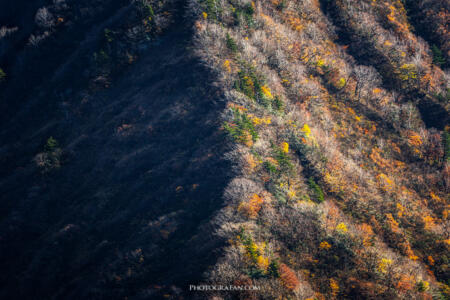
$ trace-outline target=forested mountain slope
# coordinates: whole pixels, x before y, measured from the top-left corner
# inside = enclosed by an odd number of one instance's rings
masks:
[[[450,298],[448,256],[450,245],[448,219],[450,176],[449,86],[448,1],[310,0],[200,0],[178,1],[122,0],[84,1],[0,1],[0,260],[0,299],[446,299]],[[191,284],[259,286],[257,291],[188,291]]]

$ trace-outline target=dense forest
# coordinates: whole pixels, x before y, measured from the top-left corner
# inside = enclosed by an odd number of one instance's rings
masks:
[[[449,193],[450,189],[450,0],[203,0],[0,0],[0,299],[290,299],[313,300],[344,299],[450,299]],[[217,287],[256,287],[252,289],[225,289]]]

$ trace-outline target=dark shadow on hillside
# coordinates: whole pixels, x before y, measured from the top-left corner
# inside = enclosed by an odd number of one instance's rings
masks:
[[[222,192],[230,177],[229,166],[222,157],[227,148],[220,127],[219,116],[224,107],[219,91],[212,87],[213,76],[188,51],[191,36],[190,25],[178,20],[154,46],[144,51],[140,61],[120,77],[110,89],[70,104],[69,112],[54,119],[47,119],[45,114],[34,114],[33,128],[24,127],[24,133],[18,133],[16,145],[4,146],[2,153],[5,158],[21,162],[15,170],[0,178],[2,213],[0,228],[1,275],[0,298],[6,299],[145,299],[184,292],[174,287],[183,288],[199,280],[207,266],[214,263],[221,242],[212,238],[212,228],[207,225],[213,213],[220,208]],[[61,168],[46,175],[40,174],[27,154],[26,145],[45,142],[49,135],[48,127],[64,148],[68,158]],[[18,121],[27,122],[27,114],[23,114],[23,119]]]

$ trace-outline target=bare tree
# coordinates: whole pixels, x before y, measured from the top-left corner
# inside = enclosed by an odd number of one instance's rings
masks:
[[[9,35],[10,35],[18,30],[18,27],[6,28],[8,27],[2,26],[0,29],[0,39],[1,39]]]
[[[354,69],[354,76],[356,77],[357,83],[355,90],[355,96],[357,96],[359,101],[361,97],[361,93],[364,92],[365,87],[373,86],[377,86],[379,85],[381,81],[380,76],[373,67],[361,66],[359,66]]]
[[[41,35],[31,35],[28,41],[29,45],[36,47],[45,39],[50,35],[48,31],[46,31]]]
[[[50,11],[45,7],[39,9],[38,10],[35,17],[35,21],[38,26],[44,28],[50,28],[55,24],[55,20],[54,17]]]

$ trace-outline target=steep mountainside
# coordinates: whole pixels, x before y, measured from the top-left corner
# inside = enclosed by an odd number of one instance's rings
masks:
[[[449,299],[449,257],[450,243],[448,218],[450,181],[449,72],[449,2],[436,0],[322,0],[165,0],[27,1],[0,1],[0,282],[0,299]],[[253,291],[190,291],[188,286],[204,284],[216,286],[259,286]]]

